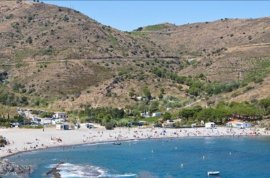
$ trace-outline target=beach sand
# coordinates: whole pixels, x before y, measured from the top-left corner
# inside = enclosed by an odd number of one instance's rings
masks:
[[[270,131],[259,130],[254,128],[243,129],[222,127],[218,127],[214,129],[200,128],[171,129],[171,128],[163,129],[165,128],[116,128],[113,130],[108,130],[101,128],[87,129],[87,128],[75,130],[57,130],[54,128],[45,128],[45,130],[41,129],[24,129],[18,128],[0,129],[0,135],[4,136],[10,143],[10,144],[4,147],[0,148],[0,157],[4,157],[21,152],[30,151],[40,149],[44,149],[52,147],[66,146],[82,144],[86,144],[106,142],[122,141],[127,140],[132,140],[166,138],[199,137],[227,136],[247,136],[266,135],[270,135]]]

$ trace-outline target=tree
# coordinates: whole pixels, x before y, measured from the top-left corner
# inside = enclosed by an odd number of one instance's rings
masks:
[[[148,87],[146,85],[143,89],[143,93],[145,97],[149,100],[151,100],[152,96],[151,97],[151,93]]]
[[[195,96],[199,96],[199,95],[201,91],[201,89],[193,86],[189,88],[188,93],[191,95]]]
[[[190,108],[186,108],[182,110],[179,112],[179,116],[180,116],[187,119],[189,118],[193,118],[196,114],[202,110],[202,107],[198,106],[197,106]]]
[[[162,99],[163,98],[163,94],[161,92],[158,97],[160,98],[158,99]]]
[[[222,119],[225,118],[229,115],[231,115],[227,111],[221,108],[217,109],[211,108],[206,108],[202,110],[197,114],[197,120],[211,121],[219,123],[221,123],[226,120]]]
[[[134,88],[131,88],[129,92],[129,95],[131,98],[135,96],[136,95],[135,92]]]
[[[111,121],[106,123],[105,124],[105,128],[108,130],[113,130],[115,126],[115,123]]]
[[[54,113],[52,112],[42,112],[39,116],[42,118],[48,117],[52,117]]]
[[[32,37],[30,35],[26,40],[27,43],[32,44]]]
[[[166,120],[171,120],[172,116],[169,112],[165,112],[163,116],[163,119]]]
[[[143,27],[140,27],[135,30],[136,31],[142,31],[143,29]]]
[[[245,102],[241,103],[232,102],[230,105],[230,111],[233,113],[241,115],[254,116],[261,116],[263,114],[263,110],[260,108],[256,107],[253,105]]]
[[[152,103],[151,101],[150,108],[149,109],[151,113],[157,111],[158,111],[159,107],[159,102],[157,101],[153,101]]]
[[[63,20],[67,22],[68,20],[69,22],[69,17],[66,15],[65,15]]]
[[[147,102],[143,101],[142,101],[138,104],[137,109],[141,112],[146,112],[148,109]]]
[[[160,89],[161,94],[165,94],[165,89],[163,88]]]
[[[266,112],[266,114],[270,114],[270,98],[266,98],[261,100],[260,100],[259,104]]]

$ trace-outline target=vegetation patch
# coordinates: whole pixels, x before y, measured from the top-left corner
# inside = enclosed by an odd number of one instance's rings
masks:
[[[162,30],[168,28],[168,25],[166,24],[158,24],[156,25],[152,25],[144,27],[143,30],[148,31],[157,31]]]
[[[243,102],[241,103],[234,102],[230,103],[220,102],[217,106],[208,108],[203,108],[199,106],[188,108],[183,109],[179,111],[179,117],[183,118],[183,122],[186,123],[199,123],[202,121],[206,122],[211,121],[220,124],[225,124],[232,115],[240,115],[247,118],[252,118],[252,117],[257,119],[261,118],[265,115],[269,114],[267,110],[266,110],[270,105],[269,106],[270,100],[268,99],[263,99],[265,100],[258,101],[254,103]]]
[[[266,59],[257,60],[256,64],[252,70],[246,74],[246,75],[242,83],[243,83],[243,85],[247,84],[251,82],[259,83],[263,82],[264,78],[268,76],[270,73],[270,59],[268,58],[264,58]]]

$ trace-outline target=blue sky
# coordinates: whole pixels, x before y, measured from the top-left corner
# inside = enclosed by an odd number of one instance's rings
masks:
[[[269,6],[270,8],[270,1],[197,1],[161,1],[163,0],[156,1],[152,0],[144,1],[123,1],[85,0],[64,0],[60,1],[54,0],[43,0],[43,2],[76,9],[103,24],[108,25],[123,31],[130,31],[142,26],[150,25],[168,22],[178,25],[189,23],[211,21],[223,18],[254,18],[270,16]]]

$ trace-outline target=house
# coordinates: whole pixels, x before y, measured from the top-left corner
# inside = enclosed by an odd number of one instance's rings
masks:
[[[52,124],[52,119],[50,118],[41,118],[40,124],[41,123],[43,125],[48,125]]]
[[[53,118],[58,119],[62,119],[66,120],[68,117],[66,113],[64,112],[55,112],[53,116]]]
[[[41,118],[37,117],[32,116],[34,117],[31,118],[31,122],[35,124],[41,124]]]
[[[152,117],[157,117],[161,116],[161,112],[154,112],[153,114],[152,112]]]
[[[149,112],[144,112],[140,114],[141,116],[142,117],[147,118],[151,117],[150,116]]]
[[[205,123],[205,128],[215,128],[215,123],[213,122],[209,122]]]
[[[32,110],[25,110],[24,112],[24,116],[29,119],[33,119],[33,117]]]
[[[54,125],[65,122],[67,120],[63,119],[52,119],[51,122],[52,125]]]
[[[162,124],[162,127],[167,128],[173,128],[174,126],[174,122],[169,120],[168,120]]]
[[[226,125],[228,127],[241,128],[244,129],[242,128],[247,128],[251,127],[251,124],[247,122],[245,122],[238,120],[231,120],[233,121],[229,121]]]

